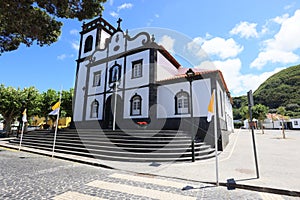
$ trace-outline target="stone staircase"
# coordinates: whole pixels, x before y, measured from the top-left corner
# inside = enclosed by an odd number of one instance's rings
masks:
[[[98,159],[118,161],[137,162],[161,162],[184,161],[191,161],[191,140],[187,133],[182,131],[162,130],[158,131],[150,130],[132,130],[120,131],[104,130],[100,131],[95,129],[68,129],[58,131],[55,146],[55,152],[56,152],[94,158]],[[52,151],[54,137],[54,133],[49,131],[37,131],[24,134],[22,142],[22,146],[49,151]],[[207,159],[214,157],[214,150],[208,145],[203,142],[195,142],[195,160]],[[16,138],[17,139],[10,140],[10,144],[19,145],[20,139]]]

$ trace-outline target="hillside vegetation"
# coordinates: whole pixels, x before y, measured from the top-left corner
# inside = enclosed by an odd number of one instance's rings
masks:
[[[279,72],[270,77],[262,84],[259,87],[254,93],[255,102],[260,103],[267,106],[271,109],[275,109],[281,106],[287,107],[293,104],[300,104],[300,65],[290,67]]]
[[[270,77],[263,83],[259,87],[253,94],[254,96],[254,104],[261,104],[270,108],[269,112],[276,113],[280,107],[286,110],[285,115],[292,117],[300,117],[300,65],[296,65],[298,66],[293,66],[285,69],[275,74]],[[239,119],[239,116],[237,116],[240,111],[239,109],[243,107],[243,106],[247,106],[247,96],[242,96],[233,98],[234,106],[233,104],[235,119]]]

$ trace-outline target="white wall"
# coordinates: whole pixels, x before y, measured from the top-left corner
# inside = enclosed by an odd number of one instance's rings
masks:
[[[95,29],[89,32],[84,34],[82,40],[83,38],[82,43],[82,44],[80,56],[81,58],[91,55],[95,49],[96,39],[97,30]],[[92,50],[88,52],[84,53],[84,49],[85,41],[88,36],[90,36],[90,34],[93,38],[93,41]]]
[[[184,82],[176,83],[173,84],[161,86],[158,87],[157,101],[161,108],[157,110],[157,118],[173,118],[190,117],[190,114],[178,115],[175,114],[175,95],[182,90],[186,92],[190,95],[190,86],[188,81]],[[207,116],[207,109],[209,102],[211,94],[211,90],[210,79],[206,79],[200,80],[193,81],[192,85],[193,95],[193,107],[194,107],[193,111],[194,117],[202,117]]]
[[[299,129],[300,127],[300,118],[295,118],[297,119],[290,119],[290,120],[292,123],[292,127],[295,128]]]
[[[75,100],[73,118],[74,116],[74,121],[82,121],[82,117],[83,111],[84,101],[85,89],[88,89],[86,88],[85,87],[86,81],[86,77],[87,69],[85,65],[88,64],[88,61],[81,62],[78,70],[76,81],[77,79],[76,86],[76,93]]]
[[[91,105],[94,100],[97,100],[99,102],[98,117],[99,120],[102,120],[103,110],[103,95],[96,95],[94,96],[89,96],[87,100],[86,116],[86,120],[95,120],[95,118],[91,118],[90,115],[91,117]]]
[[[105,43],[108,38],[110,38],[111,35],[105,31],[103,30],[101,30],[100,46],[100,49],[104,49],[105,47]]]
[[[148,118],[149,116],[149,88],[147,87],[143,88],[139,88],[125,91],[124,104],[124,119],[133,118]],[[135,94],[140,95],[142,99],[142,103],[141,108],[142,108],[141,113],[141,115],[135,116],[131,116],[130,113],[130,101],[131,99]]]
[[[150,50],[146,50],[132,55],[127,56],[126,61],[126,71],[125,78],[126,76],[125,83],[125,88],[130,88],[139,86],[149,84],[149,56]],[[135,61],[139,60],[141,59],[143,60],[142,73],[142,77],[132,79],[132,62]]]
[[[105,80],[106,64],[107,63],[103,63],[103,64],[95,66],[90,68],[90,73],[89,80],[88,93],[89,95],[98,93],[102,93],[104,92]],[[100,71],[101,71],[101,75],[100,86],[94,87],[93,88],[94,73]]]
[[[116,32],[111,38],[111,40],[109,46],[109,55],[107,56],[112,56],[117,54],[122,53],[125,51],[125,40],[123,32],[119,31],[120,32]]]
[[[157,54],[157,75],[156,80],[158,81],[173,77],[178,73],[178,71],[176,67],[167,59],[159,52]]]

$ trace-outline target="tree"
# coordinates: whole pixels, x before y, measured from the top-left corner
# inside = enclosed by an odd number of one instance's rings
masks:
[[[59,96],[58,92],[52,89],[48,89],[47,91],[42,93],[41,95],[40,106],[40,116],[42,116],[46,118],[46,125],[48,122],[48,115],[51,111],[51,106],[52,106],[59,100]]]
[[[258,119],[262,132],[262,134],[264,134],[263,123],[263,122],[265,119],[269,109],[268,107],[261,104],[257,104],[252,107],[253,117],[257,119]]]
[[[72,19],[77,18],[78,20],[89,19],[101,14],[104,9],[102,5],[106,0],[29,0],[0,0],[0,55],[4,52],[16,50],[20,45],[22,43],[29,47],[36,41],[39,46],[49,45],[57,41],[61,33],[62,22],[57,21],[57,18],[67,18]]]
[[[285,119],[287,119],[289,118],[285,116],[286,112],[286,111],[285,107],[281,106],[277,108],[277,114],[281,115],[280,116],[279,118],[281,119],[278,119],[282,121],[282,129],[283,139],[284,139],[286,138],[284,126],[285,126]]]
[[[73,99],[74,89],[72,88],[67,91],[62,91],[61,108],[61,110],[62,116],[69,117],[71,117],[71,126],[73,123]]]
[[[30,116],[38,112],[38,108],[36,106],[39,92],[34,87],[24,88],[22,91],[20,88],[16,89],[12,87],[5,87],[2,83],[0,86],[0,113],[3,117],[5,121],[5,125],[4,129],[8,132],[10,132],[11,128],[11,124],[14,119],[21,115],[25,107],[28,110],[27,115]]]

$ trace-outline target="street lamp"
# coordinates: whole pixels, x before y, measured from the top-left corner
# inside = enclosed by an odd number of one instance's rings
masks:
[[[195,155],[194,138],[194,129],[193,108],[192,91],[192,82],[194,79],[195,73],[190,67],[189,70],[185,73],[186,75],[186,79],[189,81],[190,85],[190,96],[189,100],[191,119],[192,124],[191,129],[191,146],[192,158],[192,162],[196,161],[195,160]]]

